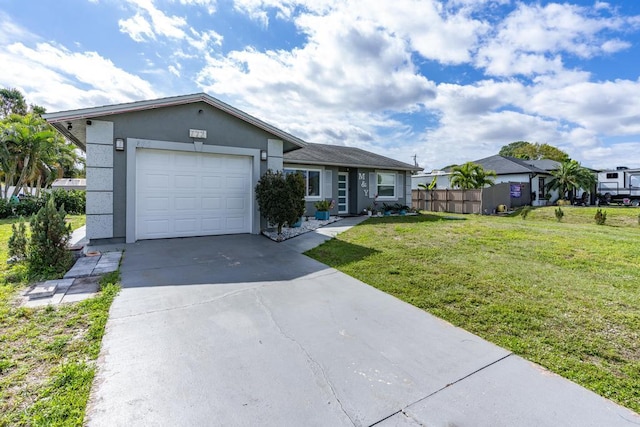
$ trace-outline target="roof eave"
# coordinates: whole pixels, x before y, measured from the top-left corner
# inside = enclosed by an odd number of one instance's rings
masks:
[[[64,124],[60,122],[55,122],[50,124],[67,139],[73,143],[79,148],[86,153],[86,144],[80,140],[74,135],[70,132]]]
[[[140,101],[129,103],[112,105],[44,114],[43,118],[52,124],[75,120],[87,119],[112,115],[167,107],[188,104],[198,102],[204,102],[242,120],[297,146],[304,147],[307,143],[301,139],[279,129],[217,99],[204,93],[193,94],[147,101]],[[55,128],[60,130],[60,126]]]
[[[408,167],[375,165],[363,164],[344,163],[338,162],[316,161],[311,160],[291,159],[284,158],[284,163],[300,164],[307,165],[331,166],[346,167],[352,167],[363,168],[376,169],[397,170],[412,171],[410,172],[423,170],[423,168],[406,166]]]

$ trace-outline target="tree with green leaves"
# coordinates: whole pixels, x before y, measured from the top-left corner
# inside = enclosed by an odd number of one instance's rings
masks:
[[[39,116],[29,113],[23,116],[14,114],[2,121],[0,131],[0,160],[6,188],[5,199],[17,195],[22,188],[30,184],[37,183],[38,188],[48,185],[57,177],[56,168],[71,155],[68,147],[64,147],[65,143],[61,136],[51,128],[49,124]],[[15,184],[13,192],[9,194],[8,187]]]
[[[3,119],[13,114],[23,115],[27,115],[27,104],[22,93],[18,89],[12,88],[13,89],[0,88],[0,119]]]
[[[44,207],[35,215],[30,220],[31,235],[27,258],[31,274],[37,277],[48,277],[63,274],[71,266],[72,260],[71,253],[66,249],[71,233],[71,226],[65,222],[66,212],[62,209],[57,209],[53,195],[47,201]]]
[[[5,184],[5,191],[3,195],[0,191],[0,197],[9,198],[27,187],[35,188],[36,195],[40,194],[40,189],[48,187],[54,180],[65,176],[72,177],[78,174],[78,164],[82,162],[74,147],[52,128],[40,115],[45,108],[32,105],[31,112],[23,114],[9,114],[0,121],[0,159],[1,175]],[[15,94],[10,91],[14,100],[19,99],[23,101],[12,104],[11,111],[24,111],[24,105],[15,107],[19,104],[26,104],[20,93]],[[9,187],[15,185],[14,192],[7,191]]]
[[[480,165],[472,162],[468,162],[461,165],[453,167],[450,182],[453,188],[468,189],[478,189],[494,185],[494,178],[497,176],[495,172],[496,171],[486,170]]]
[[[561,198],[568,196],[573,204],[575,190],[579,189],[590,190],[596,184],[597,180],[593,173],[587,168],[581,166],[580,163],[574,160],[568,160],[560,164],[558,168],[551,172],[552,178],[546,186],[548,190],[557,190]]]
[[[262,216],[269,222],[277,225],[277,230],[278,234],[282,234],[282,227],[286,224],[292,225],[298,221],[305,211],[305,180],[301,173],[295,173],[285,174],[281,171],[275,172],[269,169],[260,179],[255,189],[257,202]]]
[[[520,158],[518,159],[533,160],[548,159],[560,162],[566,161],[570,159],[567,153],[555,147],[545,143],[541,144],[524,141],[517,141],[502,147],[498,154],[502,156]]]

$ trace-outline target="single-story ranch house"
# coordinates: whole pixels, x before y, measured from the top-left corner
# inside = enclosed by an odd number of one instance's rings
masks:
[[[45,114],[44,118],[62,134],[86,152],[87,194],[87,237],[93,242],[132,242],[145,239],[260,232],[267,224],[260,216],[254,193],[255,185],[266,170],[302,171],[307,182],[307,214],[314,215],[314,202],[321,200],[336,200],[332,215],[358,214],[373,203],[376,195],[379,203],[411,205],[411,173],[420,169],[415,166],[356,148],[308,143],[204,93]]]

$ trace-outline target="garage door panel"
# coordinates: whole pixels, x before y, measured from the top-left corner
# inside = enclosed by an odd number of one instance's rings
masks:
[[[230,230],[239,230],[243,229],[245,225],[243,217],[227,217],[226,220],[226,228]]]
[[[200,158],[202,168],[216,170],[224,167],[223,163],[227,163],[231,161],[228,158],[212,156],[206,156]]]
[[[202,207],[205,210],[210,210],[221,209],[222,207],[222,198],[218,197],[204,197],[201,199]]]
[[[200,200],[195,197],[175,197],[175,209],[179,211],[200,210]]]
[[[176,175],[174,178],[174,189],[194,189],[198,182],[198,177],[195,175]]]
[[[157,220],[151,219],[145,222],[146,228],[146,232],[152,235],[165,234],[169,232],[169,221],[165,219]]]
[[[241,190],[245,189],[245,182],[244,178],[240,177],[228,177],[226,180],[226,186],[230,189],[237,190]]]
[[[223,179],[221,176],[217,175],[209,175],[205,176],[201,177],[202,188],[216,189],[221,188],[223,183]]]
[[[242,158],[236,157],[237,158],[232,158],[228,159],[228,169],[230,170],[243,171],[246,167],[244,162]]]
[[[172,158],[163,154],[160,150],[146,150],[145,157],[145,162],[138,162],[138,167],[143,168],[151,168],[160,167],[169,168],[172,160]]]
[[[218,217],[211,217],[209,218],[203,218],[202,223],[202,228],[207,232],[215,234],[220,234],[224,231],[223,223],[222,219]]]
[[[175,169],[192,170],[199,167],[199,157],[194,155],[188,152],[173,152],[173,165]]]
[[[169,210],[170,202],[167,197],[148,197],[144,199],[144,203],[145,203],[149,212],[156,212],[161,211],[166,212]]]
[[[187,234],[194,233],[199,231],[199,223],[200,221],[196,218],[183,218],[181,219],[177,219],[174,224],[175,224],[175,231],[182,234],[187,233]]]
[[[169,187],[170,177],[166,174],[157,174],[149,173],[144,175],[142,184],[150,189],[168,189]]]
[[[179,237],[236,233],[247,233],[251,231],[251,184],[252,159],[246,156],[217,155],[205,153],[177,152],[162,150],[143,149],[136,152],[137,177],[136,182],[136,239]]]
[[[230,197],[226,199],[226,205],[227,209],[236,210],[242,210],[246,209],[245,200],[241,198],[234,198]]]

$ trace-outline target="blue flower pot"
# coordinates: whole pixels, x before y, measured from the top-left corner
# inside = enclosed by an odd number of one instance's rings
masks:
[[[330,215],[329,211],[316,211],[315,216],[316,220],[327,220],[329,219]]]
[[[298,220],[298,221],[291,225],[291,228],[294,228],[301,227],[303,219],[301,216]]]

